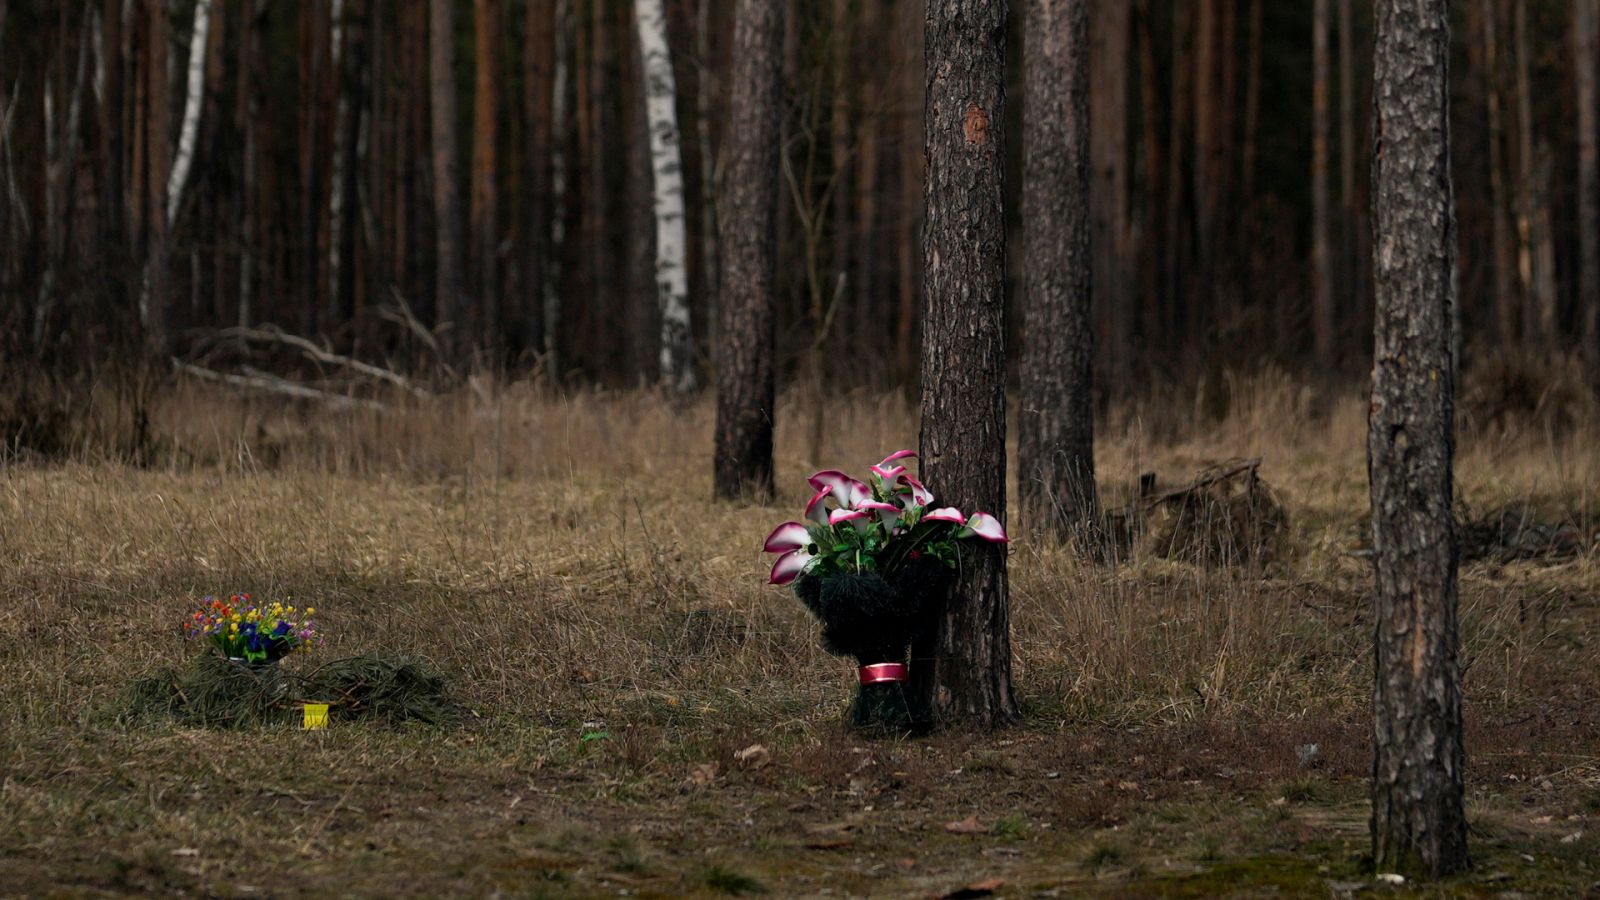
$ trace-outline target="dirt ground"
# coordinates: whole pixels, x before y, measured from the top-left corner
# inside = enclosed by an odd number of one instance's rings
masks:
[[[1142,556],[1114,566],[1092,564],[1012,523],[1016,680],[1026,720],[1002,733],[862,741],[840,727],[854,669],[817,649],[814,627],[792,596],[765,583],[760,537],[797,511],[810,460],[780,459],[784,495],[768,505],[710,501],[707,409],[661,413],[644,398],[506,399],[402,422],[323,417],[215,400],[183,408],[167,464],[137,469],[99,461],[0,463],[0,896],[448,896],[1355,896],[1600,896],[1600,558],[1590,549],[1556,558],[1471,560],[1462,567],[1462,608],[1472,872],[1439,886],[1381,884],[1366,866],[1370,645],[1361,526],[1366,498],[1357,404],[1334,405],[1304,427],[1282,427],[1293,393],[1263,392],[1213,428],[1157,435],[1114,421],[1100,447],[1107,497],[1148,467],[1183,478],[1214,458],[1257,456],[1289,513],[1288,549],[1269,566],[1225,570]],[[124,718],[132,681],[202,652],[176,634],[178,618],[203,595],[241,590],[315,604],[329,639],[287,668],[369,651],[421,658],[445,676],[469,714],[461,728],[343,723],[312,733],[285,726],[223,731]],[[1590,431],[1559,438],[1527,432],[1464,439],[1460,472],[1464,503],[1480,510],[1519,500],[1591,527],[1600,475]],[[901,400],[863,398],[816,465],[860,468],[915,438]],[[778,446],[803,445],[796,422]]]

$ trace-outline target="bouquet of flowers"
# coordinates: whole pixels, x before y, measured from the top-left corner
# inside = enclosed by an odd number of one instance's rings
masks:
[[[197,610],[182,625],[187,636],[206,640],[222,655],[230,660],[252,666],[273,663],[295,651],[307,647],[317,636],[310,617],[316,612],[313,608],[299,609],[279,602],[258,606],[248,594],[233,594],[225,601],[208,595]]]
[[[809,480],[816,492],[807,505],[804,522],[785,522],[767,537],[764,551],[781,554],[771,570],[770,584],[792,585],[802,602],[821,621],[824,650],[858,659],[860,687],[850,713],[850,723],[857,728],[896,731],[914,729],[926,719],[915,712],[903,687],[908,678],[905,654],[930,605],[940,599],[960,561],[960,541],[974,538],[1000,543],[1008,541],[1003,526],[994,516],[979,511],[965,517],[956,507],[936,507],[933,494],[899,462],[916,456],[915,452],[902,449],[873,466],[865,483],[833,469],[816,473]]]

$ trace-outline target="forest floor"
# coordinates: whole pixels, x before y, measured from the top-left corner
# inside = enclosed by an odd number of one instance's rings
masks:
[[[747,507],[710,500],[708,407],[675,412],[645,394],[548,399],[531,390],[462,397],[405,412],[323,412],[186,392],[164,402],[156,418],[164,462],[139,468],[91,460],[0,462],[0,896],[204,895],[817,896],[1336,896],[1414,892],[1375,881],[1366,862],[1371,646],[1365,519],[1364,409],[1356,396],[1328,402],[1271,380],[1231,386],[1226,410],[1129,411],[1101,425],[1100,477],[1111,500],[1148,468],[1177,483],[1213,460],[1257,455],[1291,522],[1283,547],[1265,567],[1209,568],[1138,552],[1121,566],[1093,565],[1011,523],[1015,677],[1025,721],[1000,733],[864,741],[840,727],[855,671],[817,648],[815,626],[788,592],[766,586],[761,537],[801,507],[812,466],[858,469],[915,440],[915,412],[894,396],[853,399],[812,461],[800,414],[780,426],[779,501]],[[1472,872],[1416,896],[1596,896],[1600,880],[1600,552],[1555,559],[1465,561],[1461,597]],[[444,675],[470,713],[461,728],[340,723],[312,733],[287,727],[216,730],[120,718],[133,680],[201,653],[175,626],[201,595],[236,591],[316,605],[327,640],[287,668],[369,651],[420,657]],[[1527,502],[1530,516],[1565,518],[1592,535],[1600,502],[1599,428],[1467,424],[1458,465],[1464,512]]]

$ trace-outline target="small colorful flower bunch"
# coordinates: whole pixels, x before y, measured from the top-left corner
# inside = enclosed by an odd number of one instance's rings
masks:
[[[805,507],[806,522],[784,522],[767,537],[763,550],[780,555],[772,569],[769,584],[786,585],[804,573],[820,576],[873,573],[890,579],[908,563],[928,555],[953,568],[957,564],[957,540],[975,537],[1000,544],[1008,540],[1003,525],[992,515],[979,511],[965,517],[956,507],[933,507],[935,496],[899,462],[917,456],[914,451],[901,449],[870,468],[870,477],[865,483],[836,470],[819,471],[808,479],[816,493]]]
[[[231,659],[242,659],[252,663],[274,661],[306,647],[318,637],[311,620],[315,608],[300,609],[278,602],[257,606],[249,594],[231,594],[226,601],[210,596],[204,598],[200,607],[182,625],[187,637],[207,639],[221,654]]]

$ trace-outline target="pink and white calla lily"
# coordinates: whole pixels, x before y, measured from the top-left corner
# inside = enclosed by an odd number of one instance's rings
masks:
[[[953,507],[944,507],[930,511],[922,516],[922,521],[939,521],[962,525],[966,525],[966,519],[958,509]]]
[[[828,511],[824,502],[825,498],[832,495],[833,491],[832,485],[825,485],[811,498],[806,507],[805,514],[807,518],[824,525],[828,524],[827,519]]]
[[[870,468],[873,474],[880,478],[886,486],[892,485],[899,476],[905,473],[906,469],[904,466],[881,466],[875,465]]]
[[[914,506],[925,506],[934,501],[934,495],[923,484],[914,477],[904,473],[898,480],[909,488],[912,501]]]
[[[888,467],[897,460],[917,457],[917,453],[913,450],[905,449],[893,453],[884,458],[878,465],[880,467]]]
[[[975,536],[994,543],[1008,543],[1008,537],[1003,526],[998,519],[986,512],[974,512],[958,536],[963,537]]]
[[[796,549],[788,552],[779,557],[772,568],[768,584],[779,585],[786,585],[793,581],[804,571],[815,557],[801,549]]]
[[[797,522],[786,522],[777,527],[767,538],[764,544],[764,552],[775,553],[785,553],[805,547],[812,543],[811,537],[804,524]]]
[[[824,470],[816,473],[810,477],[809,482],[815,489],[831,488],[833,498],[843,507],[852,508],[863,499],[870,499],[871,495],[870,490],[865,484],[837,470]]]
[[[837,525],[844,522],[849,522],[859,531],[864,531],[871,523],[871,517],[869,513],[858,509],[835,509],[829,515],[829,525]]]
[[[863,511],[870,511],[876,513],[878,518],[883,522],[888,531],[893,532],[903,511],[896,505],[879,501],[870,501],[860,504],[859,509]]]

